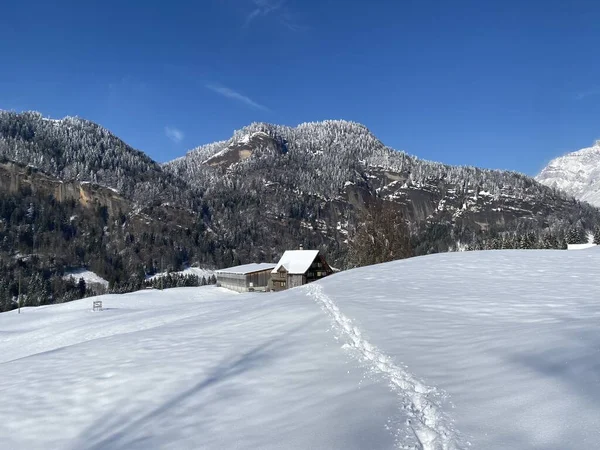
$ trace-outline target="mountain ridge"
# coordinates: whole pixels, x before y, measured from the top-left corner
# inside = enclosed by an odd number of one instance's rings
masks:
[[[256,122],[233,132],[229,139],[197,147],[182,156],[161,165],[100,126],[81,118],[47,119],[38,113],[1,112],[0,117],[0,162],[21,164],[17,169],[4,171],[6,189],[0,189],[0,244],[0,267],[11,279],[0,278],[0,291],[16,292],[15,275],[25,265],[26,277],[43,270],[43,277],[55,279],[67,268],[87,266],[111,283],[111,289],[124,290],[140,287],[135,281],[164,268],[175,271],[192,264],[216,269],[253,261],[276,261],[286,249],[302,246],[321,250],[332,265],[342,268],[353,267],[348,250],[370,204],[382,203],[402,214],[408,224],[415,255],[466,249],[509,248],[564,248],[571,235],[580,237],[600,224],[600,210],[518,172],[449,165],[425,160],[388,147],[364,125],[342,120],[307,122],[294,127]],[[55,186],[72,181],[76,187],[86,182],[118,191],[118,202],[98,189],[92,209],[81,203],[78,187],[64,201],[55,195]],[[39,262],[23,262],[14,255],[41,254]],[[28,183],[17,183],[18,189],[9,188],[23,174],[30,177]],[[29,213],[31,203],[41,216]]]
[[[53,176],[69,180],[88,181],[115,189],[140,203],[155,203],[158,198],[163,201],[184,200],[178,197],[177,190],[182,188],[181,182],[163,171],[159,164],[143,152],[130,146],[107,129],[89,120],[68,116],[62,119],[48,119],[38,112],[17,113],[0,110],[0,157],[23,164],[33,166]]]
[[[586,201],[595,206],[600,207],[600,140],[597,140],[591,147],[587,147],[558,157],[551,160],[548,164],[535,178],[538,181],[543,184],[560,189],[581,200]]]

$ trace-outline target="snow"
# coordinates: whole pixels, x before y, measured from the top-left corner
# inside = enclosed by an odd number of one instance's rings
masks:
[[[329,331],[329,318],[305,295],[295,296],[260,294],[249,295],[231,294],[220,288],[202,287],[102,296],[104,312],[91,313],[91,299],[38,309],[23,308],[21,314],[0,314],[0,350],[2,405],[0,409],[0,448],[54,449],[253,448],[269,449],[292,448],[392,448],[395,437],[384,428],[387,420],[396,413],[386,387],[365,377],[359,366],[348,359]]]
[[[199,268],[195,267],[189,267],[181,271],[174,272],[170,272],[170,274],[177,275],[197,275],[200,279],[203,277],[207,278],[213,275],[214,273],[213,271],[206,269]],[[166,276],[168,272],[161,272],[147,278],[150,280],[157,279]]]
[[[64,279],[73,278],[76,282],[81,278],[85,279],[86,284],[98,284],[108,289],[109,282],[98,275],[96,273],[83,268],[79,268],[68,272],[63,276]]]
[[[249,143],[251,135],[247,134],[242,137],[242,138],[237,141],[238,144],[245,144]]]
[[[600,367],[598,360],[600,341],[597,326],[600,315],[600,281],[597,276],[600,252],[592,249],[584,252],[546,251],[506,251],[470,252],[435,255],[364,269],[354,275],[360,282],[351,284],[349,272],[332,277],[322,283],[324,293],[330,296],[347,316],[358,319],[358,327],[369,336],[371,343],[389,355],[394,355],[416,374],[448,395],[454,407],[450,411],[456,428],[477,449],[541,449],[600,448]],[[389,285],[379,280],[395,280]]]
[[[449,253],[421,257],[338,273],[310,285],[277,293],[236,294],[217,287],[184,288],[101,296],[104,312],[91,313],[92,299],[0,314],[0,351],[2,406],[0,413],[0,447],[37,449],[276,448],[413,449],[600,449],[600,335],[597,330],[600,311],[599,249],[581,252],[517,250]]]
[[[227,146],[221,150],[215,153],[203,161],[202,164],[207,164],[213,160],[224,156],[232,150],[232,146],[237,145],[245,145],[249,143],[252,138],[257,137],[270,137],[267,133],[258,131],[260,132],[255,132],[250,134],[246,134],[237,140],[231,143]]]
[[[600,206],[600,142],[597,141],[594,146],[576,151],[554,159],[544,168],[535,179],[541,183],[551,187],[555,187],[566,192],[582,201],[586,201],[595,206]]]
[[[221,273],[238,274],[243,275],[260,271],[272,270],[276,265],[272,263],[252,263],[223,269],[220,269],[216,271],[217,274]]]
[[[597,245],[593,243],[586,243],[584,244],[568,244],[568,250],[582,250],[594,247]]]
[[[230,151],[231,151],[231,148],[228,146],[223,149],[212,155],[208,158],[202,162],[202,164],[206,164],[210,161],[217,158],[221,157],[225,155]]]
[[[46,122],[50,122],[56,124],[60,124],[62,121],[62,119],[54,119],[46,117],[41,117],[41,120]]]
[[[282,266],[284,267],[289,274],[302,274],[306,272],[319,253],[319,250],[289,250],[284,252],[280,260],[271,273],[277,273]]]

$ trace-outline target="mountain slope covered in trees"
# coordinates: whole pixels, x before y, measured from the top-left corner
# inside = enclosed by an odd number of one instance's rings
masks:
[[[200,263],[204,255],[210,255],[211,250],[203,236],[204,230],[197,227],[197,216],[185,209],[165,204],[158,206],[139,206],[108,188],[90,183],[60,180],[31,168],[14,163],[0,164],[0,311],[16,307],[15,299],[20,290],[23,295],[22,305],[33,306],[78,298],[88,293],[89,288],[78,286],[64,279],[64,275],[74,269],[86,267],[109,281],[111,290],[117,292],[139,289],[147,276],[161,270],[176,270],[192,261]]]
[[[188,190],[185,184],[179,179],[162,170],[158,164],[141,151],[135,150],[104,128],[92,122],[75,117],[66,117],[59,120],[49,119],[36,112],[26,112],[19,114],[0,110],[0,158],[32,166],[59,179],[70,180],[87,181],[116,189],[121,194],[141,204],[156,204],[161,201],[177,201],[181,203],[187,203],[185,196],[179,192]]]
[[[399,209],[409,222],[417,254],[453,250],[463,245],[475,248],[506,247],[563,246],[569,229],[590,230],[598,223],[598,211],[555,189],[541,185],[531,178],[518,173],[448,165],[423,160],[385,146],[363,125],[345,121],[326,121],[299,125],[295,128],[261,123],[256,123],[235,132],[231,139],[193,150],[184,157],[166,164],[165,169],[205,191],[205,200],[215,214],[221,214],[228,229],[243,227],[237,213],[254,219],[248,224],[281,221],[310,229],[328,238],[322,242],[329,254],[340,255],[345,264],[345,246],[339,246],[358,225],[358,213],[375,198],[387,200],[392,207]],[[226,163],[210,164],[215,160],[215,154]]]
[[[284,250],[301,246],[321,249],[335,268],[346,268],[382,259],[364,259],[356,250],[367,247],[358,229],[367,229],[399,245],[382,245],[388,254],[384,259],[472,248],[563,248],[567,241],[580,241],[600,223],[599,210],[519,173],[452,166],[423,160],[385,146],[363,125],[345,121],[314,122],[291,127],[256,122],[234,133],[230,139],[202,146],[169,163],[159,164],[94,123],[77,118],[49,119],[38,113],[0,112],[0,293],[6,309],[12,306],[19,276],[26,286],[34,276],[52,293],[39,303],[55,301],[64,296],[58,281],[67,270],[86,267],[108,280],[113,291],[137,289],[144,277],[162,270],[180,270],[192,264],[214,269],[244,263],[277,260]],[[389,209],[398,226],[363,227],[373,209]],[[398,238],[390,233],[411,235]]]

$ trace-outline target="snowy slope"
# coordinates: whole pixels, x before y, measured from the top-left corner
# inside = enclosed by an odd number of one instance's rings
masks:
[[[600,206],[600,141],[597,141],[594,146],[561,156],[551,161],[540,173],[535,179],[541,183],[551,187],[555,187],[564,191],[582,201],[586,201],[595,206]]]
[[[63,278],[67,279],[72,277],[76,283],[79,279],[83,278],[87,284],[95,284],[103,286],[104,288],[108,288],[109,282],[94,272],[88,270],[83,268],[81,268],[69,272],[65,274]]]
[[[189,267],[181,271],[171,272],[171,274],[178,275],[195,275],[202,279],[202,277],[208,278],[214,274],[213,270],[203,269],[195,267]],[[167,274],[166,272],[162,272],[149,277],[147,278],[150,280],[157,279],[166,276]]]
[[[600,281],[597,276],[600,251],[596,248],[576,252],[554,251],[514,251],[468,252],[434,255],[339,273],[312,285],[275,294],[236,294],[214,287],[190,288],[102,296],[106,311],[91,313],[91,298],[67,304],[0,314],[0,393],[0,448],[110,449],[197,448],[289,448],[558,449],[600,448],[600,332]]]
[[[600,318],[600,279],[597,274],[600,263],[600,250],[594,248],[577,252],[555,251],[499,251],[454,253],[434,255],[363,269],[350,289],[349,272],[331,278],[313,295],[330,297],[346,315],[356,319],[355,325],[382,351],[407,365],[412,372],[448,394],[454,407],[448,411],[455,422],[455,427],[478,449],[542,449],[547,450],[600,448],[600,334],[597,329]],[[396,281],[390,287],[378,281],[388,277]]]
[[[395,435],[385,429],[388,420],[399,413],[387,387],[374,380],[364,379],[364,372],[343,353],[329,331],[329,318],[305,295],[237,295],[211,286],[103,296],[104,312],[90,313],[92,298],[57,306],[21,310],[22,314],[0,314],[0,391],[3,397],[0,412],[0,449],[123,449],[336,448],[393,448]]]

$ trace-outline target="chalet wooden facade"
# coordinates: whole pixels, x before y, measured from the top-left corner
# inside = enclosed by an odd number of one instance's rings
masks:
[[[325,277],[333,273],[331,268],[321,253],[317,250],[288,250],[283,255],[275,268],[271,271],[271,280],[268,288],[273,291],[278,291],[303,285]]]

